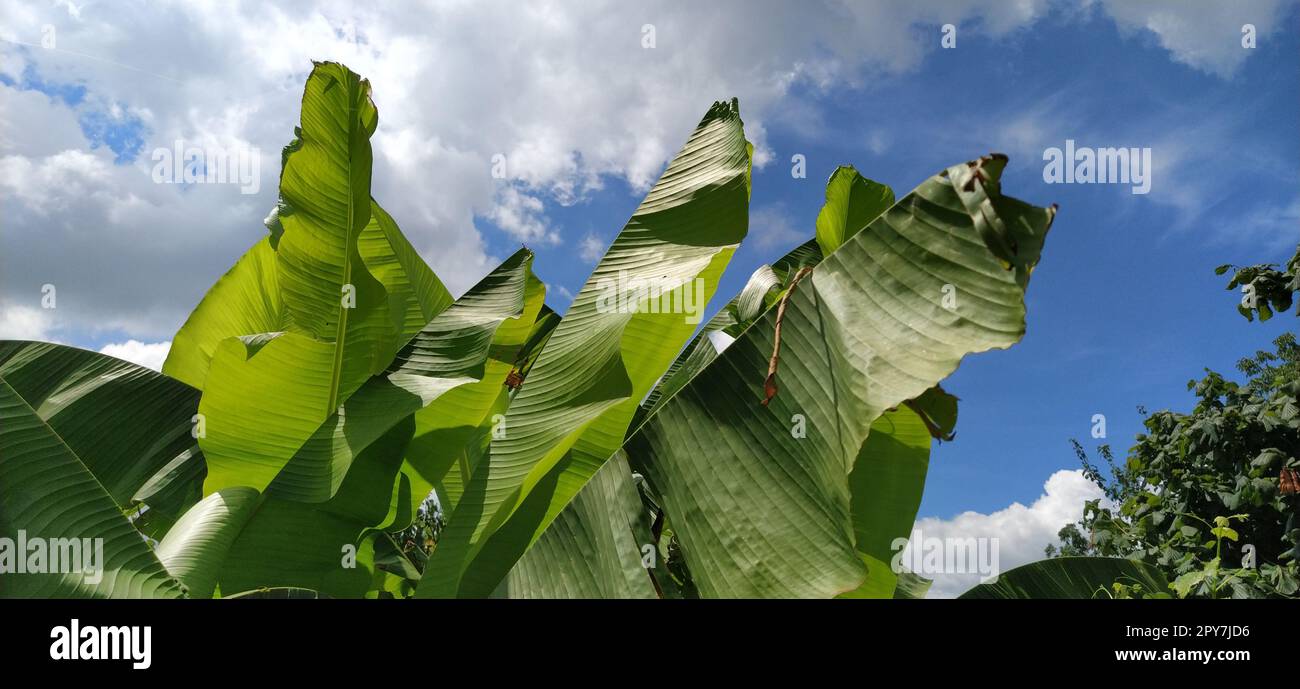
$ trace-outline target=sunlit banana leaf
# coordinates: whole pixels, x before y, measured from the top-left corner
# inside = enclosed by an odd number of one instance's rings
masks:
[[[816,239],[823,255],[831,254],[853,235],[893,205],[896,199],[891,188],[863,177],[851,166],[840,166],[833,173],[828,183],[825,196],[826,200],[816,220]]]
[[[899,551],[894,547],[895,539],[906,539],[910,534],[921,501],[933,438],[919,414],[906,406],[886,412],[872,424],[869,434],[855,460],[853,470],[848,477],[854,540],[855,547],[866,566],[867,576],[856,588],[841,595],[852,598],[893,598],[900,577],[892,569],[893,556]]]
[[[398,333],[394,341],[397,347],[403,346],[437,315],[452,304],[453,298],[439,279],[401,232],[392,217],[372,200],[370,207],[370,220],[358,237],[358,251],[368,270],[383,285],[389,300],[388,309]]]
[[[199,389],[203,388],[212,359],[221,341],[231,337],[281,331],[285,329],[284,310],[279,288],[275,252],[269,236],[254,244],[211,288],[172,339],[172,345],[162,369],[164,373]]]
[[[529,271],[526,284],[518,291],[518,313],[498,326],[484,355],[482,370],[475,383],[458,387],[416,413],[416,434],[408,449],[404,471],[411,477],[414,491],[421,499],[436,487],[443,510],[449,513],[459,498],[460,488],[482,450],[485,441],[497,425],[493,419],[504,412],[510,393],[508,378],[513,374],[521,382],[524,368],[538,323],[544,300],[544,285]],[[472,289],[463,300],[475,293]],[[542,323],[552,323],[548,317]]]
[[[275,248],[270,236],[256,243],[208,292],[173,339],[163,372],[201,390],[212,359],[220,342],[228,338],[284,331],[288,327],[279,287]],[[414,250],[388,214],[372,200],[370,220],[359,236],[358,250],[368,269],[384,286],[389,298],[389,312],[401,334],[398,339],[403,343],[452,302],[449,292]],[[278,213],[271,223],[278,227]]]
[[[504,417],[505,434],[492,442],[489,461],[479,463],[428,564],[418,594],[422,596],[489,595],[527,547],[621,443],[636,408],[697,326],[686,310],[701,315],[722,271],[746,233],[752,147],[745,141],[736,103],[714,105],[620,233],[553,333]],[[685,284],[689,305],[679,302],[677,308],[648,310],[649,300],[632,299],[635,310],[625,302],[639,281],[665,288]]]
[[[897,584],[893,595],[893,599],[924,599],[934,581],[910,572],[903,572],[898,575]]]
[[[824,597],[849,592],[886,596],[894,591],[894,576],[887,571],[888,535],[909,529],[923,481],[930,439],[922,417],[910,408],[882,419],[947,376],[965,354],[1013,344],[1024,331],[1023,291],[1053,214],[1000,195],[998,180],[1002,159],[990,158],[954,167],[928,180],[824,259],[790,294],[784,315],[776,393],[767,406],[764,380],[773,350],[778,309],[770,309],[649,417],[625,446],[634,470],[644,474],[672,524],[699,595],[714,597]],[[869,427],[876,422],[893,427],[888,445],[913,435],[907,446],[866,445]],[[1010,259],[986,245],[977,222],[1006,233],[1001,245],[1017,247]],[[868,579],[868,555],[886,568],[877,582]],[[887,491],[896,502],[875,514],[875,502]],[[956,290],[956,309],[944,308],[943,296]],[[909,419],[913,433],[900,432]],[[861,495],[855,515],[854,493]]]
[[[544,286],[531,272],[533,252],[522,248],[416,334],[391,363],[388,370],[368,381],[303,444],[272,482],[272,491],[281,498],[307,502],[327,501],[337,490],[355,455],[404,418],[415,413],[417,433],[423,418],[425,433],[480,421],[484,397],[488,403],[502,390],[502,382],[544,299]],[[466,440],[443,435],[436,446],[427,448],[430,455],[452,452],[452,442]],[[426,467],[429,459],[422,448],[407,448],[412,467]],[[429,484],[421,482],[415,489],[427,496]]]
[[[857,551],[848,480],[872,424],[889,410],[917,397],[951,373],[965,354],[1012,345],[1024,330],[1023,291],[1054,213],[999,195],[1000,165],[985,160],[952,167],[928,180],[824,259],[791,293],[784,315],[777,393],[765,407],[764,377],[774,345],[776,310],[770,310],[660,409],[626,445],[634,469],[644,474],[662,500],[701,595],[731,597],[829,596],[858,588],[867,573]],[[977,210],[985,223],[996,220],[1019,250],[1009,271],[973,229]],[[959,297],[955,310],[943,307],[944,286],[954,286]]]
[[[854,538],[868,575],[856,589],[842,595],[853,597],[893,597],[897,577],[888,567],[894,539],[908,534],[920,501],[931,443],[931,430],[911,408],[889,410],[872,428],[873,433],[858,454],[850,481]],[[719,312],[679,357],[642,407],[644,418],[653,415],[660,405],[714,360],[720,347],[713,333],[721,333],[728,339],[741,333],[788,291],[802,269],[816,266],[823,257],[818,242],[810,240],[769,266],[756,270],[740,294]],[[820,239],[832,250],[886,211],[894,196],[888,187],[866,180],[850,167],[841,167],[833,174],[827,188],[827,201],[819,216]],[[941,435],[950,434],[955,420],[955,400],[935,388],[925,393],[926,407],[943,406]],[[598,544],[569,543],[563,547],[587,552],[587,560],[597,557]],[[543,554],[558,547],[548,542],[559,536],[548,532],[538,542]],[[667,584],[669,575],[661,570],[657,580]],[[544,555],[531,552],[525,559],[538,560]],[[566,564],[558,561],[550,566],[562,569]],[[565,595],[559,589],[550,595]],[[574,514],[561,517],[573,521]],[[874,202],[862,202],[865,195]],[[521,594],[518,585],[511,592]]]
[[[155,553],[168,572],[184,584],[190,597],[211,598],[215,589],[220,570],[230,547],[255,509],[259,498],[257,491],[244,487],[224,489],[208,496],[192,507],[174,524],[155,549]]]
[[[404,477],[399,471],[402,455],[415,427],[409,416],[360,453],[336,495],[325,503],[306,503],[277,498],[271,490],[264,495],[221,564],[220,587],[223,592],[282,587],[308,588],[334,597],[355,598],[365,596],[373,580],[373,542],[366,537],[371,529],[399,530],[407,524],[390,522]],[[410,502],[408,481],[405,499]]]
[[[377,125],[377,114],[369,95],[369,84],[340,64],[319,62],[307,79],[297,137],[284,149],[279,202],[268,223],[272,232],[282,331],[245,333],[218,341],[210,362],[200,406],[208,431],[201,441],[208,464],[207,492],[238,484],[264,490],[301,447],[363,383],[387,367],[392,356],[428,314],[436,313],[443,298],[435,279],[382,211],[371,212],[370,179],[372,161],[370,139]],[[204,341],[227,331],[216,326],[203,328]],[[244,294],[243,283],[231,274],[229,290]],[[382,284],[373,271],[389,281]]]
[[[307,587],[341,598],[364,595],[373,581],[374,567],[366,565],[374,544],[366,539],[369,531],[399,531],[411,522],[415,505],[429,492],[415,488],[409,475],[400,471],[404,457],[411,457],[409,442],[416,429],[417,413],[432,407],[458,411],[445,403],[448,396],[463,388],[478,386],[496,358],[511,362],[531,328],[543,300],[543,285],[531,272],[532,253],[523,248],[425,326],[397,355],[389,370],[365,383],[344,405],[344,411],[314,435],[271,484],[256,511],[237,540],[222,570],[223,591],[279,586]],[[313,480],[323,475],[337,478],[339,484],[335,492],[318,493]],[[354,567],[346,567],[344,548],[355,554]]]

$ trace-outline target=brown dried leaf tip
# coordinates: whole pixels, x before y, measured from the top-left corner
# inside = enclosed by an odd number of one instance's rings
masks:
[[[517,390],[522,386],[524,378],[517,369],[512,369],[508,374],[505,381],[505,385],[512,391]]]
[[[963,187],[963,191],[972,191],[976,180],[985,184],[988,180],[984,175],[983,168],[986,163],[996,161],[1005,164],[1007,157],[1005,154],[995,152],[981,157],[976,160],[968,161],[966,164],[975,171],[972,176]]]
[[[1300,471],[1295,468],[1282,468],[1280,476],[1280,492],[1285,495],[1292,495],[1300,493]]]

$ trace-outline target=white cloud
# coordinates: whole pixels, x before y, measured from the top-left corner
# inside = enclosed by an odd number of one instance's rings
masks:
[[[1242,27],[1247,23],[1255,25],[1257,45],[1261,44],[1280,27],[1283,13],[1295,0],[1183,0],[1176,2],[1157,0],[1102,0],[1101,4],[1121,29],[1130,32],[1151,32],[1158,41],[1178,61],[1211,74],[1226,78],[1232,76],[1251,52],[1242,45]]]
[[[508,234],[522,242],[532,242],[555,245],[561,241],[558,233],[549,226],[549,222],[544,214],[544,203],[540,198],[521,192],[513,186],[504,188],[498,196],[496,204],[487,212],[486,217]]]
[[[997,558],[1000,571],[1005,572],[1017,566],[1043,558],[1046,545],[1058,543],[1057,532],[1068,523],[1077,522],[1082,516],[1084,501],[1102,498],[1101,490],[1084,476],[1082,470],[1059,470],[1052,474],[1044,484],[1044,493],[1029,506],[1016,502],[1007,507],[988,514],[968,511],[946,520],[933,517],[918,519],[914,526],[913,539],[904,555],[904,563],[912,560],[911,552],[918,530],[922,538],[959,539],[976,538],[997,539]],[[928,597],[935,598],[955,597],[980,582],[980,574],[942,574],[924,573],[935,580]]]
[[[44,156],[59,152],[70,143],[82,142],[82,135],[74,113],[71,109],[53,104],[50,96],[37,91],[23,90],[0,84],[0,98],[5,104],[0,110],[0,151],[23,156]],[[9,76],[16,80],[21,78],[20,74]],[[41,125],[35,129],[30,128],[34,122]]]
[[[597,237],[589,233],[583,239],[580,244],[580,256],[585,262],[593,263],[599,260],[605,252],[606,246],[604,241]]]
[[[0,158],[0,183],[9,197],[18,201],[27,209],[42,217],[48,217],[52,211],[62,210],[72,203],[104,194],[104,181],[108,173],[104,162],[93,154],[77,150],[67,150],[49,156],[38,158],[11,155]]]
[[[50,311],[34,307],[11,304],[0,303],[0,340],[30,340],[53,341],[52,332],[54,328]]]
[[[171,342],[145,343],[132,339],[125,342],[109,344],[100,349],[101,353],[121,359],[155,370],[160,371],[170,349]]]

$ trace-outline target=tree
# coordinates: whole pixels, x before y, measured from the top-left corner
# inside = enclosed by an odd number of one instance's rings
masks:
[[[1087,534],[1085,554],[1142,559],[1162,569],[1180,595],[1206,597],[1294,596],[1300,588],[1300,531],[1296,477],[1300,462],[1300,347],[1293,333],[1283,333],[1273,341],[1274,348],[1239,360],[1237,369],[1246,379],[1241,384],[1213,371],[1187,385],[1197,401],[1190,413],[1162,411],[1147,415],[1142,433],[1122,466],[1116,466],[1108,446],[1098,447],[1111,475],[1107,478],[1074,441],[1086,475],[1102,488],[1106,499],[1089,501],[1076,533]],[[1262,320],[1289,309],[1299,285],[1300,247],[1285,272],[1270,264],[1237,268],[1227,289],[1243,288],[1240,312],[1251,321],[1256,314]],[[1067,526],[1061,533],[1065,546],[1049,549],[1049,556],[1074,553],[1079,542]],[[1223,275],[1233,266],[1220,266],[1216,272]]]
[[[1250,321],[1257,315],[1261,321],[1269,320],[1275,312],[1282,313],[1291,308],[1295,292],[1300,291],[1300,246],[1297,250],[1283,271],[1277,264],[1259,264],[1241,267],[1226,264],[1217,267],[1215,273],[1221,276],[1231,269],[1237,268],[1227,286],[1228,291],[1240,288],[1242,297],[1237,309]],[[1297,304],[1297,316],[1300,316],[1300,304]]]
[[[1057,557],[1072,557],[1092,555],[1092,549],[1087,536],[1081,532],[1076,524],[1068,524],[1059,530],[1057,536],[1060,542],[1059,546],[1051,544],[1045,547],[1045,554],[1048,558]]]

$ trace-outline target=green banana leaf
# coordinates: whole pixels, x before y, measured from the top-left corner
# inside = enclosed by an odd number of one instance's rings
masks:
[[[572,585],[574,581],[592,581],[588,578],[573,575],[572,569],[578,562],[588,572],[603,571],[609,580],[626,583],[623,589],[641,590],[646,582],[672,588],[673,577],[666,572],[656,577],[649,576],[646,571],[625,568],[620,561],[607,558],[622,551],[606,543],[593,540],[598,535],[582,528],[582,521],[590,511],[575,506],[601,497],[586,497],[583,489],[511,571],[505,586],[497,592],[511,597],[586,598],[606,597],[611,589],[590,585],[582,587]],[[764,265],[755,270],[739,294],[716,314],[678,356],[640,407],[629,433],[657,411],[660,405],[716,358],[720,347],[713,338],[718,335],[729,341],[745,330],[767,309],[777,303],[801,268],[815,266],[823,257],[815,238],[796,248],[771,265]],[[841,167],[831,179],[827,194],[828,204],[839,202],[842,207],[850,208],[849,202],[837,199],[861,186],[883,187],[889,199],[893,199],[892,191],[874,182],[860,181],[856,184],[836,184],[836,179],[861,179],[851,167]],[[838,219],[841,225],[864,226],[885,210],[852,203],[854,214],[840,213]],[[620,453],[597,472],[597,477],[610,473],[631,476],[625,455]],[[558,572],[549,577],[523,576],[519,570]],[[609,536],[619,542],[633,535],[628,532]],[[568,556],[557,560],[550,559],[558,553]],[[850,232],[841,228],[838,235],[847,236]],[[929,439],[927,435],[925,447],[928,458]]]
[[[512,362],[541,308],[544,287],[531,271],[532,252],[521,249],[425,326],[399,353],[388,370],[368,381],[344,404],[344,411],[309,440],[271,484],[232,547],[222,567],[221,589],[238,591],[266,587],[305,587],[336,597],[365,596],[374,580],[373,534],[400,530],[410,524],[416,504],[425,496],[402,468],[411,454],[409,445],[422,410],[441,408],[454,412],[445,402],[455,391],[489,382],[502,390],[501,380],[487,381],[482,377],[498,358]],[[310,483],[323,470],[338,478],[338,488],[322,500]]]
[[[897,587],[886,566],[889,540],[909,529],[922,488],[931,434],[920,412],[899,405],[918,398],[949,374],[965,354],[1013,345],[1024,331],[1023,291],[1054,213],[1001,196],[998,181],[1004,159],[992,157],[953,167],[928,180],[824,259],[789,295],[784,316],[776,394],[766,407],[764,379],[773,350],[777,309],[770,309],[657,409],[624,446],[634,471],[644,475],[673,529],[701,597],[826,597],[844,593],[890,596]],[[955,420],[955,406],[935,392],[929,422]],[[1006,232],[999,247],[990,248],[976,226],[981,222],[989,232]],[[877,512],[873,504],[887,491],[898,502]],[[869,445],[869,429],[891,428],[886,438]],[[941,304],[954,287],[959,306],[951,311]],[[1007,261],[1002,245],[1017,247]]]
[[[635,312],[624,299],[638,282],[652,282],[664,290],[683,283],[700,316],[723,270],[746,233],[752,147],[745,141],[736,103],[715,103],[615,240],[555,330],[504,416],[505,433],[491,443],[489,460],[478,464],[430,559],[417,594],[424,597],[489,596],[524,551],[621,443],[638,405],[696,328],[677,292],[677,309],[651,308],[651,299],[634,300]]]
[[[957,419],[957,399],[936,386],[925,391],[921,396],[887,412],[874,422],[849,475],[850,498],[855,546],[867,569],[867,576],[856,589],[839,595],[846,598],[890,598],[899,596],[899,587],[915,585],[891,567],[897,540],[909,538],[921,502],[931,449],[935,439],[951,439]]]
[[[926,181],[828,256],[790,294],[784,316],[777,393],[765,407],[763,377],[773,350],[776,312],[770,310],[659,410],[625,446],[635,469],[641,472],[662,500],[700,594],[711,597],[824,597],[858,589],[868,573],[857,551],[851,489],[845,475],[851,473],[873,423],[890,410],[918,397],[953,371],[964,354],[1011,346],[1024,330],[1023,291],[1054,213],[999,195],[997,158],[952,167]],[[970,206],[997,219],[1019,249],[1011,270],[1007,270],[974,230]],[[959,307],[950,311],[941,305],[947,284],[956,287]],[[979,193],[987,208],[966,199]],[[794,432],[802,422],[805,436]]]
[[[211,361],[220,342],[231,337],[283,331],[285,327],[283,303],[280,294],[275,251],[269,236],[254,244],[211,288],[175,335],[162,369],[163,373],[201,390],[207,377]]]
[[[641,415],[632,430],[656,409],[660,399],[669,397],[715,358],[719,348],[710,338],[709,333],[720,332],[733,339],[746,329],[767,309],[772,307],[788,289],[800,269],[812,267],[820,263],[824,255],[839,247],[844,240],[879,216],[895,201],[893,191],[887,186],[862,177],[852,166],[839,166],[827,182],[826,201],[817,218],[818,236],[797,247],[770,265],[764,265],[755,270],[740,293],[717,313],[676,359],[641,406]]]
[[[139,532],[132,526],[112,496],[85,463],[6,380],[0,376],[0,539],[0,565],[6,573],[0,580],[0,597],[49,598],[174,598],[183,596],[183,587],[164,568]]]
[[[894,193],[890,187],[862,177],[852,166],[840,166],[833,173],[828,183],[825,196],[826,200],[816,220],[816,239],[823,255],[830,255],[855,233],[860,230],[895,203]]]
[[[931,443],[931,428],[942,437],[950,434],[956,421],[956,399],[933,387],[920,397],[924,404],[889,411],[872,425],[872,433],[858,455],[850,481],[854,539],[868,574],[859,587],[841,595],[845,597],[892,597],[898,577],[889,569],[893,540],[909,532],[921,498]],[[709,333],[720,331],[728,336],[740,334],[787,293],[800,270],[818,265],[823,257],[817,240],[810,240],[771,265],[758,268],[740,294],[719,312],[674,363],[642,407],[642,420],[653,415],[664,402],[716,358],[718,350]],[[847,198],[863,189],[876,189],[872,197],[894,200],[889,188],[862,178],[852,167],[842,166],[832,176],[827,188],[827,203],[818,217],[821,229],[847,239],[888,209],[880,204],[864,204]],[[567,544],[568,548],[586,551],[589,563],[598,547],[593,544]],[[938,419],[926,424],[919,415],[925,410]],[[667,585],[672,576],[661,572],[657,580]],[[539,545],[557,537],[549,532],[539,540]],[[566,591],[548,591],[545,595],[564,596]],[[829,227],[832,216],[840,227]],[[552,567],[564,567],[564,563],[552,563]],[[828,209],[840,209],[832,215]]]
[[[221,566],[232,544],[255,509],[259,496],[254,489],[243,487],[225,489],[209,495],[191,508],[174,524],[155,549],[155,554],[169,573],[178,578],[185,586],[190,598],[211,598],[215,590]]]
[[[812,267],[820,263],[824,255],[819,240],[815,237],[798,246],[770,265],[764,265],[755,270],[740,293],[721,309],[683,350],[641,405],[637,419],[629,429],[628,436],[639,427],[642,421],[656,410],[660,401],[669,397],[715,359],[718,351],[756,321],[765,310],[775,305],[788,289],[800,269]],[[850,230],[842,227],[835,231],[842,237],[858,230],[887,209],[863,203],[851,203],[839,197],[862,187],[873,189],[880,186],[892,204],[893,192],[886,186],[863,178],[850,166],[840,166],[832,176],[827,188],[827,205],[834,203],[853,211],[837,213],[835,217],[841,225],[854,227]],[[819,213],[819,222],[830,225],[825,206]],[[851,184],[836,181],[848,179]]]
[[[658,555],[651,532],[652,525],[648,513],[644,508],[625,460],[618,456],[602,466],[532,548],[528,550],[502,583],[495,596],[513,598],[618,599],[659,597],[654,581],[647,573],[648,565],[653,566]]]
[[[398,347],[403,346],[437,315],[450,306],[455,299],[402,233],[391,216],[372,199],[370,207],[370,220],[358,237],[358,251],[369,272],[383,285],[389,299],[388,309],[398,333],[394,341]]]
[[[742,291],[718,312],[686,347],[661,378],[655,388],[641,405],[636,419],[629,429],[629,437],[641,424],[645,418],[657,410],[660,401],[666,399],[715,359],[724,342],[729,342],[751,325],[765,309],[770,308],[788,288],[799,269],[814,266],[822,260],[822,253],[814,238],[797,247],[769,266],[762,266],[754,272]],[[753,296],[748,295],[762,295],[761,308]],[[741,310],[742,298],[750,303]],[[774,275],[776,283],[771,282]]]
[[[538,344],[534,338],[540,322],[554,328],[554,320],[538,316],[544,308],[544,285],[529,271],[518,317],[507,320],[498,327],[487,351],[479,382],[459,387],[417,412],[415,437],[408,448],[404,470],[412,479],[414,491],[421,499],[436,487],[439,501],[446,513],[452,511],[463,483],[495,426],[493,419],[504,412],[510,391],[506,384],[507,378],[513,371],[520,375],[521,357],[526,359],[530,348]]]
[[[403,344],[409,326],[437,305],[420,306],[420,317],[409,314],[415,284],[432,285],[429,274],[409,274],[401,265],[420,265],[407,245],[391,241],[400,235],[385,215],[375,214],[376,228],[396,257],[392,262],[371,258],[375,270],[391,278],[400,274],[403,279],[387,286],[374,278],[360,252],[360,238],[372,219],[370,192],[371,156],[370,138],[377,125],[377,113],[369,96],[369,84],[342,65],[318,62],[306,82],[297,137],[283,151],[279,204],[269,221],[280,300],[280,332],[259,330],[221,339],[212,352],[199,409],[206,421],[206,435],[199,440],[208,464],[205,492],[242,484],[263,491],[304,443],[366,381],[386,368],[392,356]],[[255,273],[267,272],[264,249],[248,269],[232,271],[225,292],[249,293],[240,287]],[[190,353],[188,367],[171,367],[197,378],[196,355]],[[224,333],[220,328],[194,326],[205,338]],[[270,325],[269,308],[264,323],[243,322],[239,325]]]
[[[401,512],[409,524],[410,506],[409,483],[400,472],[401,458],[415,426],[409,415],[359,454],[337,493],[326,503],[305,503],[276,497],[272,489],[266,492],[220,564],[220,591],[243,591],[265,588],[288,587],[308,588],[336,598],[361,598],[369,591],[374,575],[372,530],[399,530],[407,525],[393,518]],[[400,506],[403,482],[407,487],[404,498],[409,506]]]
[[[284,331],[287,327],[276,266],[276,249],[269,235],[257,243],[211,288],[173,338],[162,372],[201,390],[217,347],[226,338]],[[370,220],[358,238],[358,250],[368,269],[385,286],[389,299],[389,312],[401,334],[398,339],[404,343],[453,301],[450,293],[400,232],[392,218],[372,199]]]
[[[425,429],[455,427],[463,418],[475,423],[482,416],[479,400],[495,398],[512,360],[526,336],[544,297],[544,285],[531,273],[532,251],[520,249],[456,302],[436,316],[397,355],[384,374],[371,378],[303,444],[270,484],[276,496],[303,502],[324,502],[336,493],[355,455],[404,418],[415,413],[418,433],[423,418]],[[427,458],[418,447],[406,449],[413,466],[427,467]],[[435,454],[451,449],[451,442],[465,440],[444,435],[430,452]],[[428,484],[418,484],[416,490],[427,496]]]
[[[921,599],[925,598],[934,581],[910,572],[902,572],[898,574],[897,585],[893,595],[893,599]]]
[[[996,581],[977,585],[958,597],[964,599],[1086,599],[1111,597],[1113,585],[1117,583],[1129,586],[1140,585],[1145,594],[1169,597],[1169,584],[1162,572],[1153,566],[1129,559],[1096,557],[1065,557],[1042,560],[1021,566],[1001,574]]]
[[[507,363],[511,351],[515,352],[512,366],[489,365],[489,371],[476,387],[497,394],[484,412],[481,405],[487,398],[473,399],[469,393],[460,396],[460,390],[452,392],[461,399],[448,398],[446,410],[423,410],[417,417],[417,436],[412,443],[404,470],[412,476],[417,494],[427,494],[430,486],[436,492],[438,504],[445,515],[453,512],[473,470],[487,453],[491,440],[505,432],[504,414],[519,387],[524,383],[533,363],[561,318],[557,314],[544,305],[522,346],[514,350],[517,332],[498,334],[501,341],[510,340],[510,346],[493,347],[496,362]]]
[[[199,498],[205,468],[194,435],[199,392],[191,387],[149,369],[99,353],[51,343],[0,341],[0,376],[27,402],[83,463],[119,507],[125,508],[139,502],[148,502],[154,520],[164,513],[168,524]]]

